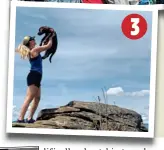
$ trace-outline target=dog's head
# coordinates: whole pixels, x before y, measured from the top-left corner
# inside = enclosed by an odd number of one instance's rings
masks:
[[[48,33],[51,33],[51,30],[49,29],[52,29],[46,26],[42,26],[41,28],[40,26],[38,33],[36,34],[40,35]]]

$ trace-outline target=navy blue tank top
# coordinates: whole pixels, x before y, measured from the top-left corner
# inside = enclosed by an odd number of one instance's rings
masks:
[[[29,60],[31,65],[31,67],[30,71],[36,71],[42,74],[42,58],[40,54],[38,56],[34,58],[30,58]]]

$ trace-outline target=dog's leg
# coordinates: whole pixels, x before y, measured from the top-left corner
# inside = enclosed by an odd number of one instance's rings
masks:
[[[51,38],[51,33],[47,35],[46,35],[42,43],[45,44],[47,44],[49,40],[50,36]]]
[[[40,43],[40,45],[41,47],[46,37],[46,34],[42,39]]]
[[[52,46],[53,50],[51,54],[49,60],[51,64],[51,60],[53,56],[56,52],[58,45],[57,35],[56,34],[53,38],[53,45]]]
[[[45,41],[49,40],[49,38],[54,34],[50,33],[46,36]]]
[[[45,53],[43,57],[42,55],[42,59],[43,59],[47,58],[50,54],[50,49],[48,49],[48,51],[47,49]],[[49,38],[54,34],[51,33],[46,37],[45,42],[48,42]]]
[[[53,46],[52,44],[52,47],[50,49],[46,50],[44,56],[42,56],[42,59],[47,59],[45,58],[49,57],[50,53],[51,54],[50,61],[51,63],[51,59],[54,54],[53,54],[51,49]],[[47,34],[44,40],[44,43],[47,43],[49,41],[50,37],[51,37],[56,33],[52,32],[48,34]]]
[[[51,35],[51,33],[47,34],[49,35],[46,34],[44,38],[42,43],[46,43],[47,45],[48,40]],[[44,56],[42,56],[42,59],[46,59],[49,55],[49,50],[50,49],[46,50]]]

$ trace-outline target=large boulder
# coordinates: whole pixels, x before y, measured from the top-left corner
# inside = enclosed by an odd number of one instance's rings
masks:
[[[72,101],[66,105],[58,108],[44,109],[39,112],[35,123],[33,124],[25,124],[13,123],[13,127],[17,127],[38,128],[44,128],[65,129],[74,129],[93,130],[102,130],[123,131],[132,131],[145,132],[149,131],[143,126],[143,123],[141,115],[136,112],[135,111],[113,105],[109,105],[101,103],[92,102]]]

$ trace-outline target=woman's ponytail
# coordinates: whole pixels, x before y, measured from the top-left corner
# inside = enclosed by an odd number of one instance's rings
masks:
[[[19,44],[17,50],[16,48],[16,53],[17,51],[20,55],[22,59],[24,59],[29,58],[30,50],[28,47],[22,44]]]

